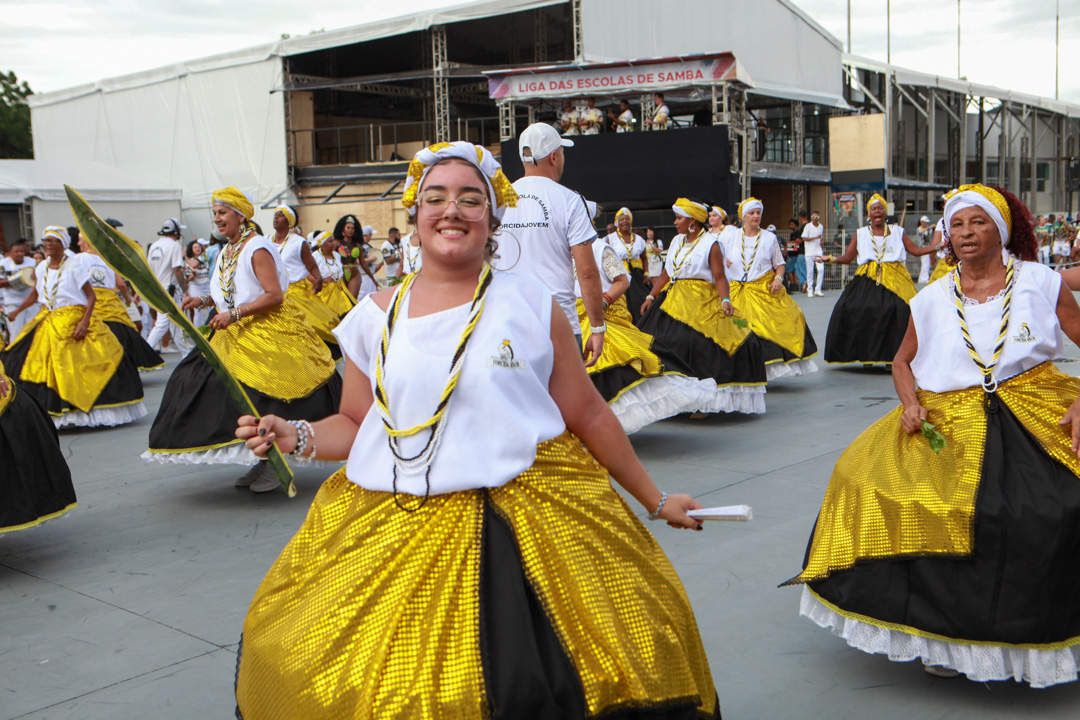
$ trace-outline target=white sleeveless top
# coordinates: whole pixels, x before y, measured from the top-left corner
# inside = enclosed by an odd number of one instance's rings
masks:
[[[252,258],[256,250],[263,249],[268,251],[274,260],[279,282],[283,293],[288,287],[288,278],[284,263],[274,244],[265,237],[256,235],[247,241],[240,253],[234,278],[235,287],[233,293],[235,306],[252,302],[263,294],[264,290],[254,272]],[[210,292],[219,313],[228,310],[220,280],[220,270],[227,251],[227,247],[219,253],[210,285]]]
[[[330,277],[332,282],[342,279],[344,271],[339,258],[336,253],[331,253],[331,257],[328,257],[317,248],[313,254],[320,273],[322,277]]]
[[[645,251],[646,247],[645,240],[640,236],[636,234],[632,234],[632,242],[628,247],[619,234],[616,232],[606,236],[603,240],[613,248],[619,256],[620,260],[624,261],[640,259],[641,254]]]
[[[909,305],[919,341],[919,348],[911,365],[918,387],[933,392],[943,392],[981,386],[983,377],[970,355],[964,342],[953,294],[952,272],[918,292]],[[1061,356],[1063,346],[1062,335],[1056,312],[1056,306],[1061,287],[1060,275],[1039,263],[1015,261],[1015,274],[1006,344],[993,377],[1002,381]],[[984,362],[990,362],[1000,329],[1004,299],[1003,295],[979,304],[965,304],[965,317],[974,346]]]
[[[666,256],[665,269],[671,280],[699,279],[711,282],[716,282],[709,264],[709,257],[712,247],[719,243],[719,238],[716,234],[704,233],[697,241],[696,245],[691,250],[684,250],[683,245],[686,240],[686,236],[681,234],[675,237],[672,241]]]
[[[286,239],[280,246],[271,237],[270,240],[278,250],[287,271],[289,285],[307,278],[308,270],[302,259],[302,250],[306,242],[305,238],[290,232]]]
[[[775,234],[767,230],[760,229],[757,238],[745,237],[740,229],[734,231],[721,233],[720,242],[725,258],[724,264],[726,277],[730,281],[750,282],[758,279],[774,268],[785,264],[778,240]],[[744,268],[747,262],[751,263],[748,274]]]
[[[103,288],[115,291],[117,285],[115,272],[98,256],[92,253],[84,252],[77,255],[75,259],[80,261],[88,276],[89,281],[94,288]]]
[[[531,278],[517,274],[496,272],[486,297],[484,309],[468,345],[462,375],[450,401],[442,442],[430,468],[430,495],[504,485],[530,467],[535,461],[537,444],[558,437],[565,429],[563,418],[548,390],[554,357],[550,336],[553,300],[550,291]],[[409,318],[407,297],[394,329],[387,358],[385,382],[391,413],[399,427],[410,427],[431,417],[448,378],[452,357],[468,319],[469,304],[418,318]],[[345,469],[349,480],[368,490],[393,492],[394,463],[381,417],[373,406],[360,426]],[[376,360],[387,315],[369,298],[364,298],[333,331],[345,356],[367,375],[374,393]],[[407,474],[397,470],[397,492],[421,496],[425,495],[424,473]],[[420,452],[431,433],[425,430],[413,437],[401,438],[400,451],[408,458]]]
[[[903,241],[903,227],[895,225],[887,225],[888,233],[887,238],[877,237],[871,237],[871,227],[862,227],[857,230],[857,264],[860,265],[877,260],[877,253],[874,245],[880,250],[884,241],[884,250],[881,262],[904,262],[907,254]]]
[[[89,281],[89,275],[77,256],[66,256],[58,270],[49,269],[49,259],[43,260],[36,267],[36,286],[38,293],[38,302],[50,311],[70,306],[86,306],[87,297],[81,288]]]
[[[606,238],[599,238],[592,243],[592,249],[599,274],[603,293],[608,293],[614,281],[623,275],[630,276],[615,247],[607,243]],[[582,297],[575,266],[575,293],[578,298]]]
[[[419,270],[422,266],[422,247],[419,245],[415,246],[411,245],[412,233],[402,238],[402,250],[401,271],[403,275],[407,275]]]

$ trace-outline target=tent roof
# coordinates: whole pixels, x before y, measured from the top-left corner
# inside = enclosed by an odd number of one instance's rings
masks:
[[[88,201],[119,201],[142,200],[148,201],[181,200],[180,189],[162,188],[153,181],[99,162],[54,162],[39,160],[0,160],[0,203],[21,203],[30,198],[36,198],[53,201],[60,200],[66,201],[65,184],[77,189]]]
[[[98,92],[114,92],[158,83],[191,74],[260,62],[272,57],[285,57],[375,40],[429,29],[434,26],[492,17],[545,7],[565,4],[569,0],[475,0],[452,6],[329,31],[306,35],[121,76],[56,91],[31,95],[27,100],[31,107],[53,104]]]

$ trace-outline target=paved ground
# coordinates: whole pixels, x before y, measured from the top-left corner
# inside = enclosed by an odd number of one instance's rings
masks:
[[[119,429],[62,433],[62,443],[75,477],[80,506],[66,518],[0,539],[0,719],[231,718],[235,648],[246,609],[259,581],[298,525],[326,472],[299,470],[297,499],[278,493],[257,496],[231,486],[237,471],[230,467],[148,466],[141,461],[151,417]],[[700,422],[678,419],[653,425],[632,437],[635,448],[661,487],[691,492],[706,506],[749,502],[755,519],[747,524],[712,523],[700,534],[650,525],[682,576],[697,616],[726,718],[948,718],[1075,717],[1080,705],[1080,684],[1038,691],[1013,683],[984,684],[928,677],[916,663],[898,664],[850,649],[840,640],[797,616],[799,589],[776,587],[799,571],[805,544],[835,460],[855,435],[897,403],[889,374],[879,371],[828,369],[804,378],[778,381],[769,387],[765,416],[723,416]],[[823,299],[798,298],[821,345],[836,291]],[[167,378],[167,371],[145,376],[148,406],[153,416]],[[1079,350],[1070,344],[1065,356],[1080,359]]]

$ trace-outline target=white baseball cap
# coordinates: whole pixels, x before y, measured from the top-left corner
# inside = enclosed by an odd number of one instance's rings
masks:
[[[519,154],[522,161],[535,163],[537,158],[546,158],[556,151],[560,147],[574,147],[574,142],[562,137],[554,127],[545,123],[534,123],[526,128],[519,137]]]
[[[929,217],[924,215],[920,218],[920,222],[922,222],[929,223],[930,221]]]
[[[365,235],[374,235],[375,231],[372,226],[368,225],[364,225],[360,234]]]

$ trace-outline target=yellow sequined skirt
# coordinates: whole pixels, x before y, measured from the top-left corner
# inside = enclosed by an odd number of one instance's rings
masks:
[[[331,282],[324,283],[317,297],[337,315],[340,317],[348,313],[356,304],[356,300],[349,292],[343,280],[339,280]]]
[[[594,717],[622,709],[692,712],[703,718],[713,717],[718,704],[694,617],[678,577],[655,541],[611,486],[607,473],[569,432],[538,446],[535,465],[503,487],[433,496],[415,513],[399,509],[392,494],[365,490],[350,482],[341,469],[318,492],[305,523],[279,557],[255,595],[246,618],[237,686],[238,707],[247,720],[278,718],[523,718],[542,712],[556,694],[563,701],[564,717]],[[552,677],[567,673],[561,692],[529,672],[530,662],[541,663],[546,648]],[[398,500],[414,508],[420,498],[399,495]]]
[[[803,312],[782,287],[778,293],[770,292],[769,287],[775,276],[775,271],[770,271],[753,282],[730,282],[731,299],[740,316],[750,322],[750,328],[758,337],[773,343],[794,356],[793,360],[809,357],[816,353],[816,345],[812,352],[806,353],[807,326]],[[776,357],[773,362],[782,360]]]
[[[81,340],[75,340],[72,333],[85,312],[85,306],[70,306],[51,311],[43,309],[25,325],[19,336],[9,349],[13,350],[32,332],[29,348],[17,374],[20,380],[46,387],[65,403],[86,414],[96,406],[99,396],[112,379],[123,358],[123,348],[115,336],[96,314],[92,314],[86,336]],[[142,401],[141,385],[137,390],[137,397],[127,401],[133,403]]]
[[[944,258],[938,260],[929,278],[928,284],[932,283],[946,276],[952,268],[946,261]]]
[[[337,313],[327,306],[313,291],[309,280],[304,279],[290,284],[285,296],[299,309],[307,323],[314,329],[319,338],[328,343],[338,343],[332,332],[340,320]]]
[[[609,306],[605,312],[605,320],[607,330],[600,360],[587,370],[592,375],[616,367],[632,367],[642,378],[659,376],[662,372],[661,362],[651,350],[653,338],[635,327],[624,296]],[[576,303],[579,320],[582,330],[582,345],[583,349],[591,334],[589,321],[583,302],[579,297]]]

